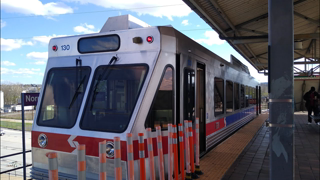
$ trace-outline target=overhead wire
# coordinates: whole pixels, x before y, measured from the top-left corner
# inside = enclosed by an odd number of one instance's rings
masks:
[[[81,14],[98,13],[105,12],[122,11],[130,11],[140,9],[145,9],[160,8],[165,7],[178,6],[187,5],[185,4],[174,4],[170,5],[155,6],[143,7],[132,8],[124,9],[114,9],[108,10],[96,11],[78,12],[74,13],[58,14],[39,15],[19,16],[7,17],[1,18],[2,19],[14,19],[23,18],[38,17],[42,17],[40,16],[46,17],[55,16],[60,15],[58,16],[65,15],[74,15]]]

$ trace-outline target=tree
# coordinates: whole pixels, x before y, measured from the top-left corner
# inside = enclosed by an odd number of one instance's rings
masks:
[[[9,84],[1,84],[1,90],[4,94],[4,104],[17,104],[20,97],[23,90],[23,85],[21,84],[7,83]]]

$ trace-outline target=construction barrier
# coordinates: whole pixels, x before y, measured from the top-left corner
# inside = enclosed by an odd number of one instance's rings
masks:
[[[202,175],[203,173],[200,169],[200,149],[199,134],[199,118],[196,118],[196,135],[195,139],[196,151],[196,157],[195,172],[198,175]]]
[[[185,179],[187,180],[191,180],[191,176],[190,163],[190,152],[189,139],[190,141],[189,136],[189,129],[188,120],[184,120],[185,138],[185,144],[186,160],[186,165],[185,163],[186,169],[186,174]]]
[[[187,120],[184,121],[184,127],[182,123],[178,125],[178,130],[176,125],[168,124],[168,179],[171,180],[176,179],[189,180],[198,178],[198,175],[203,174],[200,169],[200,157],[199,153],[200,148],[199,137],[199,120],[197,117],[196,122],[195,137],[193,140],[193,135],[192,122]],[[77,145],[77,180],[86,180],[86,145]],[[156,133],[159,167],[159,180],[165,180],[164,160],[161,126],[156,126]],[[156,175],[153,146],[152,133],[151,128],[147,128],[147,147],[149,163],[150,180],[156,180]],[[121,153],[120,137],[114,137],[114,162],[115,180],[122,180]],[[127,133],[127,148],[128,180],[134,180],[134,159],[133,136],[131,133]],[[99,180],[107,180],[107,175],[106,140],[99,142]],[[140,180],[146,180],[145,154],[144,133],[139,133],[138,136],[139,158]],[[51,152],[46,154],[49,162],[49,180],[58,180],[58,168],[57,153]],[[180,164],[180,168],[181,178],[179,178],[179,162]],[[192,144],[194,140],[196,144]],[[196,151],[194,154],[194,146]],[[196,162],[194,168],[194,161]]]
[[[86,146],[82,144],[77,147],[77,158],[78,164],[77,168],[78,166],[77,179],[80,180],[85,180],[86,178],[86,159],[85,161],[86,155]]]
[[[144,145],[144,135],[143,133],[139,133],[138,136],[139,150],[140,166],[140,180],[146,180],[145,164],[145,154],[144,150],[145,152]]]
[[[148,128],[146,129],[147,133],[147,140],[148,154],[149,160],[150,176],[150,180],[155,180],[155,175],[154,160],[153,145],[151,133],[151,128]]]
[[[120,141],[120,137],[114,137],[114,164],[115,176],[115,180],[122,180],[122,176],[121,159],[121,154]]]
[[[101,142],[99,142],[99,180],[106,180],[107,178],[107,173],[106,168],[107,166],[106,159],[107,161],[106,156],[106,142],[105,140]]]
[[[172,124],[168,124],[168,180],[173,180],[173,176],[172,178],[173,172],[173,155],[172,140]]]
[[[49,169],[48,167],[49,175],[49,180],[58,180],[58,168],[57,153],[55,152],[48,152],[50,153],[46,153],[47,159],[48,157],[48,161]]]
[[[173,144],[174,158],[174,176],[175,180],[178,180],[179,174],[178,165],[179,167],[178,156],[178,148],[177,133],[177,126],[175,125],[171,126],[173,127],[173,136],[172,140]]]
[[[156,127],[157,139],[158,154],[159,168],[159,180],[165,180],[164,167],[164,160],[162,144],[162,140],[161,127],[159,126]]]
[[[182,124],[178,124],[179,135],[179,139],[180,155],[180,165],[181,179],[184,180],[185,178],[185,170],[184,155],[184,146],[183,135],[184,137],[183,130],[183,126]]]
[[[194,147],[193,136],[192,121],[188,121],[189,135],[189,139],[190,153],[190,157],[191,173],[191,177],[192,179],[196,179],[199,178],[197,174],[195,174],[195,169],[194,160],[195,162],[194,153]]]
[[[128,180],[134,180],[134,157],[133,152],[134,154],[133,145],[132,133],[127,133],[127,155],[128,171]]]

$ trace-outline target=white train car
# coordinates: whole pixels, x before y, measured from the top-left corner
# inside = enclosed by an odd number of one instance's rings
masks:
[[[87,179],[99,179],[99,158],[98,143],[107,140],[107,173],[111,180],[114,175],[113,152],[113,138],[118,135],[121,139],[122,176],[125,180],[127,176],[126,133],[133,133],[134,144],[135,178],[139,179],[138,133],[146,133],[147,126],[154,130],[157,125],[162,127],[164,153],[167,157],[167,144],[168,140],[167,123],[178,124],[186,120],[194,121],[197,116],[200,120],[200,150],[202,155],[207,152],[219,142],[257,116],[258,89],[259,83],[248,73],[248,69],[233,57],[231,64],[171,27],[151,27],[129,15],[109,18],[100,33],[56,38],[51,39],[49,46],[49,56],[32,130],[32,169],[31,173],[33,179],[45,179],[48,175],[48,161],[45,154],[53,151],[58,153],[59,179],[77,179],[77,164],[76,147],[80,144],[86,144]],[[157,146],[154,143],[154,152],[157,157]],[[153,130],[152,135],[155,140],[156,134]],[[165,167],[167,167],[167,158],[165,158]],[[150,173],[147,169],[147,180]],[[156,157],[155,164],[159,164]]]

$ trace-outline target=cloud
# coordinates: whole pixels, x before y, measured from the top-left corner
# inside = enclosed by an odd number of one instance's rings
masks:
[[[134,12],[138,13],[138,15],[146,15],[146,14],[157,17],[166,17],[170,20],[173,20],[173,17],[179,17],[188,16],[192,11],[187,5],[180,0],[163,0],[159,1],[143,0],[116,0],[118,1],[110,0],[67,0],[65,1],[73,2],[77,2],[81,4],[87,4],[89,3],[106,8],[117,9],[123,9]]]
[[[1,38],[1,51],[10,51],[12,50],[21,48],[21,46],[28,45],[32,45],[34,44],[30,41],[27,42],[22,40],[23,39],[7,39]]]
[[[92,25],[88,25],[87,23],[83,23],[85,24],[81,24],[80,26],[77,26],[73,28],[74,32],[88,34],[92,33],[96,33],[99,31],[94,31],[94,26]]]
[[[31,52],[26,55],[27,57],[28,58],[34,60],[36,61],[31,63],[32,64],[38,65],[42,65],[46,64],[46,62],[48,58],[48,52]]]
[[[35,15],[50,16],[62,14],[73,13],[73,9],[63,3],[59,2],[55,3],[56,2],[51,2],[44,4],[39,0],[2,0],[1,3],[1,9],[6,11],[10,13],[19,13],[27,15]]]
[[[31,68],[33,69],[25,68],[14,69],[2,68],[1,66],[1,74],[3,75],[7,74],[8,75],[22,75],[26,76],[31,75],[40,75],[40,76],[44,73],[38,72],[41,70],[39,69],[35,69]]]
[[[216,45],[220,45],[226,42],[224,41],[226,40],[222,40],[220,39],[218,34],[214,31],[207,31],[204,33],[204,37],[205,35],[206,39],[193,39],[197,42],[201,44],[203,43],[208,45],[211,46],[215,44]]]
[[[200,27],[200,25],[196,25],[196,27]]]
[[[15,66],[16,64],[12,62],[8,61],[2,61],[1,64],[3,66]]]
[[[188,20],[183,20],[181,24],[185,26],[189,25],[189,24]]]
[[[6,22],[1,20],[1,28],[5,27],[6,26]]]
[[[48,36],[36,36],[32,38],[33,41],[42,43],[42,44],[46,46],[48,45],[51,38],[58,37],[62,37],[67,35],[56,35],[54,34],[51,36],[52,35]]]

